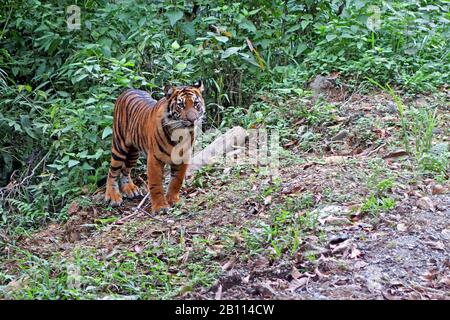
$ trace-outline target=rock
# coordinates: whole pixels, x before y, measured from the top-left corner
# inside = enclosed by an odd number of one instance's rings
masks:
[[[327,77],[325,77],[321,75],[317,75],[314,79],[309,85],[310,89],[311,89],[317,94],[329,88],[333,88],[333,84],[332,80]]]
[[[257,293],[261,295],[265,298],[270,298],[275,295],[275,291],[273,290],[269,284],[265,283],[259,283],[253,286],[253,287]]]
[[[450,240],[450,229],[445,229],[441,231],[441,233],[444,239],[446,240]]]
[[[407,231],[407,226],[403,223],[399,223],[397,226],[397,230],[402,232]]]
[[[354,266],[354,270],[355,268],[356,270],[365,268],[368,264],[365,262],[361,260],[357,260],[359,261],[355,262]]]
[[[371,265],[368,265],[366,269],[366,285],[369,291],[373,293],[380,292],[383,288],[383,279],[382,281],[383,276],[382,271],[379,267]]]
[[[393,114],[398,113],[398,110],[394,102],[389,101],[386,106],[386,112],[389,113]]]
[[[330,139],[332,140],[330,141],[341,141],[345,139],[349,134],[349,133],[346,129],[342,130]]]
[[[433,201],[428,197],[423,197],[419,199],[418,199],[416,203],[417,207],[418,207],[424,210],[428,210],[435,211],[435,207]]]
[[[348,234],[339,234],[339,235],[332,237],[329,241],[330,244],[336,244],[344,241],[349,239],[350,238]]]
[[[304,287],[308,282],[309,278],[307,277],[303,277],[298,279],[294,279],[290,282],[289,286],[289,290],[294,292],[298,289]]]
[[[445,193],[446,192],[446,188],[439,184],[436,184],[432,186],[431,191],[432,195],[441,194]]]
[[[14,293],[21,290],[28,285],[29,279],[28,275],[24,277],[20,278],[19,279],[10,281],[6,286],[4,286],[2,290],[5,295],[7,298],[11,298]]]

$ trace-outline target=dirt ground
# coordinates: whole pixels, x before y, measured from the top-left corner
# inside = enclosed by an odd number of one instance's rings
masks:
[[[211,240],[210,250],[216,253],[215,261],[220,263],[222,271],[215,284],[208,287],[198,286],[174,298],[186,299],[450,299],[450,187],[448,180],[442,184],[432,179],[414,177],[403,157],[392,155],[392,150],[387,147],[399,127],[388,125],[371,131],[385,142],[377,146],[363,141],[353,129],[356,120],[370,115],[384,123],[389,123],[396,115],[384,94],[372,98],[353,96],[346,102],[339,102],[346,117],[338,115],[337,122],[348,134],[340,134],[342,143],[337,150],[332,143],[333,136],[323,142],[321,153],[304,153],[298,148],[302,143],[291,143],[285,148],[295,155],[301,155],[301,163],[282,162],[280,188],[269,197],[257,197],[271,181],[251,180],[251,175],[244,170],[239,178],[223,181],[210,176],[204,187],[195,187],[191,180],[183,190],[184,203],[176,214],[154,215],[146,212],[149,208],[148,200],[137,210],[141,198],[130,201],[116,211],[107,210],[101,205],[81,206],[75,201],[69,209],[69,221],[64,224],[50,224],[36,234],[20,239],[19,246],[43,258],[50,256],[55,252],[69,256],[75,248],[94,248],[100,257],[106,257],[129,250],[137,252],[148,246],[158,246],[161,235],[178,239],[182,229],[184,240],[188,243],[197,235],[203,235]],[[239,231],[252,223],[257,233],[257,221],[270,221],[270,211],[273,206],[282,204],[287,197],[299,197],[306,192],[312,193],[314,204],[308,209],[316,215],[317,223],[314,230],[301,236],[298,248],[294,254],[285,253],[275,259],[265,251],[249,254]],[[371,190],[366,183],[370,170],[369,163],[374,159],[383,162],[389,170],[397,172],[396,183],[390,192],[396,200],[395,208],[375,215],[363,214],[359,209]],[[217,235],[217,230],[231,228],[236,232],[233,249],[225,249]],[[120,214],[120,218],[109,222],[112,212]],[[102,190],[92,197],[97,202],[101,200]],[[444,141],[448,129],[440,128]],[[103,221],[104,226],[98,229],[98,221]],[[10,261],[10,269],[14,270],[14,262]],[[183,259],[190,259],[188,250]],[[299,210],[297,214],[302,215],[305,211]]]

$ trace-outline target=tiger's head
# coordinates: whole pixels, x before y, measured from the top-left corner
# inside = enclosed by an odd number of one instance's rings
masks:
[[[200,123],[205,112],[205,104],[201,93],[204,91],[204,86],[202,81],[198,81],[193,86],[182,86],[178,87],[168,86],[164,89],[165,97],[168,101],[167,116],[170,124],[172,128],[188,128],[200,124]]]

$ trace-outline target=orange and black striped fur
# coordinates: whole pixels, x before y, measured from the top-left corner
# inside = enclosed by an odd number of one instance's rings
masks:
[[[165,89],[165,96],[157,102],[147,92],[133,89],[126,91],[119,96],[115,104],[113,122],[113,138],[111,163],[106,186],[105,200],[115,207],[122,203],[122,193],[131,199],[141,193],[131,179],[130,172],[139,157],[139,151],[147,152],[147,164],[148,186],[154,212],[165,211],[179,200],[179,194],[188,165],[185,161],[174,160],[173,151],[176,151],[178,141],[173,141],[173,133],[178,130],[186,131],[192,147],[194,140],[194,127],[199,124],[205,111],[204,101],[202,97],[203,85],[201,81],[192,86],[170,87]],[[171,168],[171,180],[166,194],[164,196],[163,181],[164,164],[169,164]]]

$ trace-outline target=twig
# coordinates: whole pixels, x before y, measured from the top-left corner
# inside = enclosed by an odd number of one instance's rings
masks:
[[[144,202],[145,202],[149,195],[148,191],[146,194],[139,204],[135,209],[134,207],[134,211],[136,211],[141,208]]]
[[[131,214],[124,217],[123,217],[115,222],[115,224],[121,224],[125,221],[135,216],[140,213],[142,212],[136,211]]]
[[[373,150],[369,152],[366,156],[367,157],[368,157],[379,150],[380,149],[385,146],[386,146],[386,143],[381,144],[380,146]]]
[[[148,197],[149,195],[149,193],[147,193],[141,201],[137,207],[133,208],[133,213],[130,214],[116,221],[116,224],[121,224],[125,221],[141,213],[147,213],[146,211],[141,209],[142,206]]]
[[[10,182],[6,187],[0,188],[0,197],[1,199],[10,198],[16,193],[16,189],[21,187],[25,185],[26,182],[34,176],[35,172],[49,155],[50,151],[39,161],[39,163],[32,169],[31,173],[23,178],[21,177],[19,178],[20,182],[14,181],[15,182]],[[25,175],[25,171],[22,175],[22,176]],[[7,191],[9,191],[7,195],[6,194]]]
[[[136,209],[143,213],[147,215],[151,218],[159,222],[163,222],[163,221],[153,216],[148,212],[140,208]]]

